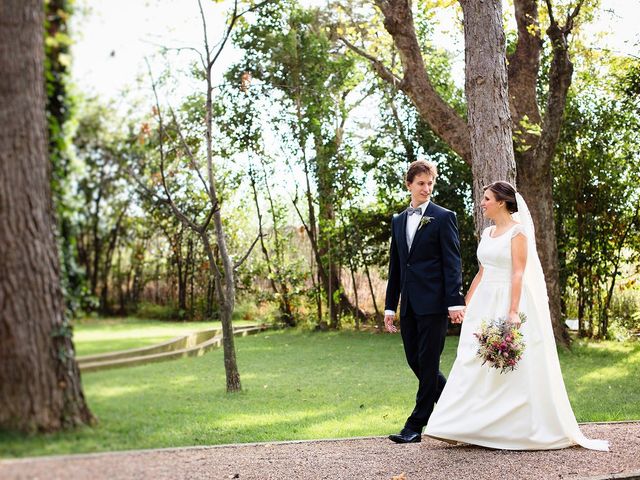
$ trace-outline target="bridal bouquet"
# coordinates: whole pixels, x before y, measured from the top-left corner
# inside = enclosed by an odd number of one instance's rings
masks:
[[[496,368],[502,373],[513,371],[521,358],[525,349],[525,346],[520,329],[507,322],[507,318],[502,317],[488,322],[483,321],[479,331],[474,334],[478,340],[479,346],[477,352],[477,357],[484,361],[482,364],[488,363],[491,368]],[[518,314],[523,324],[526,320],[526,315],[520,311]]]

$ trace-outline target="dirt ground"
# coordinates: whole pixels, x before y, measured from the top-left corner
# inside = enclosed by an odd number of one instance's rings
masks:
[[[502,451],[464,445],[453,446],[425,437],[421,444],[397,445],[382,437],[313,441],[229,445],[32,458],[0,461],[0,479],[65,479],[237,479],[394,479],[398,480],[433,479],[571,479],[640,478],[640,422],[585,424],[581,427],[586,436],[610,440],[611,452],[591,451],[576,447],[553,451]]]

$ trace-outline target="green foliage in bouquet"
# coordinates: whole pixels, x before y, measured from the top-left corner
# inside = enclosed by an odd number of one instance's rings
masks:
[[[522,334],[518,327],[509,323],[505,317],[501,317],[490,321],[483,321],[479,331],[474,334],[478,340],[479,344],[476,356],[483,361],[483,365],[488,363],[491,368],[496,368],[502,373],[513,371],[522,357],[525,349],[525,345]],[[520,311],[518,314],[523,325],[526,321],[526,315]]]

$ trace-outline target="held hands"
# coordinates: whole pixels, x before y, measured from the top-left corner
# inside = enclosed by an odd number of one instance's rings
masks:
[[[461,309],[457,310],[449,310],[449,317],[453,323],[457,324],[461,324],[464,319],[465,309]],[[394,333],[398,332],[398,330],[394,323],[395,319],[395,315],[385,315],[384,320],[385,330],[390,333]],[[519,322],[519,316],[518,319]]]
[[[456,324],[460,324],[462,323],[464,319],[465,309],[460,309],[458,310],[449,310],[449,317],[452,323]]]
[[[394,324],[395,316],[393,315],[385,315],[384,319],[385,329],[387,332],[391,333],[395,333],[399,330],[397,328]]]

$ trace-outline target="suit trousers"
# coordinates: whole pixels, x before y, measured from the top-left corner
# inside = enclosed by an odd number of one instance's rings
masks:
[[[401,333],[407,362],[419,381],[415,407],[405,424],[406,428],[419,433],[427,423],[437,401],[446,383],[446,379],[439,369],[440,359],[444,346],[448,322],[446,314],[416,315],[408,301],[405,315],[401,316],[400,323]]]

